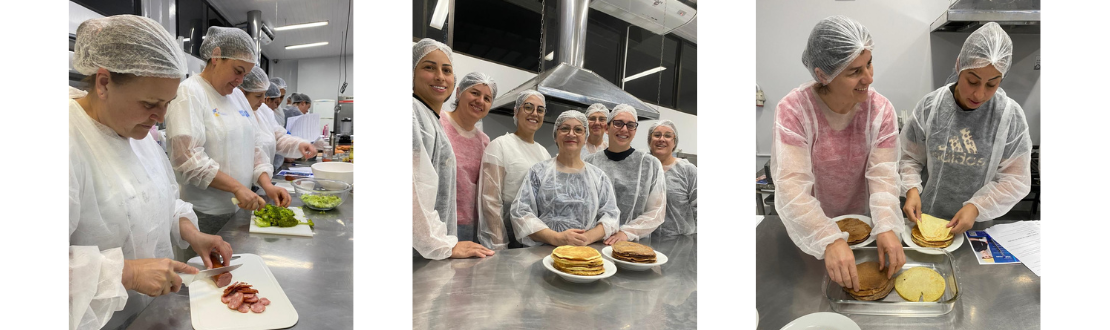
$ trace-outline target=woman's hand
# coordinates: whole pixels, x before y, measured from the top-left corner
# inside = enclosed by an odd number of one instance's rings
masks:
[[[558,240],[561,245],[565,245],[584,246],[589,244],[588,239],[585,234],[585,231],[581,229],[568,229],[558,234]]]
[[[184,263],[164,258],[159,259],[147,259],[125,260],[122,279],[123,284],[126,289],[135,291],[153,297],[179,291],[183,281],[177,274],[178,272],[190,274],[196,274],[199,270]]]
[[[824,258],[827,272],[831,280],[839,284],[843,287],[858,291],[859,287],[859,283],[854,255],[846,241],[842,239],[838,239],[826,247]]]
[[[612,235],[607,239],[604,242],[605,245],[611,245],[617,243],[615,242],[624,241],[628,241],[628,238],[626,234],[622,231],[616,231],[618,232]]]
[[[283,207],[288,207],[291,202],[291,197],[286,189],[270,184],[262,187],[266,194],[268,196],[273,200],[275,205]]]
[[[921,203],[919,194],[917,188],[911,188],[906,195],[906,201],[903,207],[903,211],[906,216],[912,221],[917,224],[921,216]]]
[[[205,265],[206,269],[218,268],[219,267],[228,266],[232,257],[233,251],[229,243],[223,240],[221,236],[207,234],[196,231],[188,241],[191,247],[200,257]],[[223,260],[223,264],[218,264],[217,255]]]
[[[487,256],[491,256],[495,254],[495,252],[477,243],[469,241],[459,241],[452,249],[452,253],[450,258],[454,258],[458,259],[476,257],[483,258]]]
[[[245,186],[241,186],[240,188],[236,189],[233,193],[238,201],[239,208],[253,211],[261,209],[265,204],[265,200]]]
[[[316,148],[311,143],[305,142],[300,143],[298,148],[302,155],[305,160],[310,159],[316,156],[318,152]]]
[[[892,277],[896,272],[902,268],[906,261],[905,254],[900,240],[893,231],[888,231],[878,234],[876,244],[878,248],[880,270],[887,268],[888,279]],[[887,261],[889,261],[889,266],[887,266]]]
[[[960,209],[946,226],[946,227],[951,228],[950,231],[953,235],[960,235],[972,228],[979,213],[977,207],[973,204],[966,204]]]

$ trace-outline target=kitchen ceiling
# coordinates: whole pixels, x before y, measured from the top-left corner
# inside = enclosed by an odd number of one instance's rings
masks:
[[[210,4],[233,25],[241,24],[247,22],[247,11],[260,10],[263,22],[273,29],[288,25],[328,21],[327,26],[281,31],[274,31],[274,41],[269,44],[261,46],[263,55],[270,59],[293,59],[338,56],[343,48],[344,33],[348,33],[345,38],[347,45],[344,54],[349,55],[353,53],[353,24],[347,29],[348,14],[351,9],[351,0],[209,0]],[[314,43],[327,41],[329,45],[297,49],[285,50],[286,46]]]

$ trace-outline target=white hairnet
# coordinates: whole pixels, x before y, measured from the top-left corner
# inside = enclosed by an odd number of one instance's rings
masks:
[[[534,164],[551,158],[549,152],[541,144],[526,142],[511,131],[491,141],[484,151],[479,179],[479,225],[478,238],[482,245],[494,250],[501,250],[518,244],[509,214],[510,207],[515,200],[525,176]]]
[[[311,104],[311,99],[308,95],[301,93],[294,93],[290,98],[293,103],[306,102]]]
[[[1013,44],[1007,33],[996,22],[989,22],[975,31],[965,40],[958,57],[957,72],[969,69],[974,69],[992,65],[1004,76],[1005,76],[1011,64],[1013,48]]]
[[[496,83],[491,76],[480,72],[471,72],[458,81],[456,94],[454,102],[454,106],[457,107],[461,94],[469,88],[479,84],[485,84],[490,88],[492,96],[496,98],[497,92],[497,87]]]
[[[685,159],[678,159],[669,168],[665,168],[666,188],[666,204],[665,221],[653,232],[652,236],[663,236],[686,235],[696,233],[697,219],[697,167]]]
[[[280,95],[280,86],[279,86],[271,81],[268,88],[267,89],[265,95],[265,97],[269,98],[273,98],[281,96]]]
[[[287,85],[283,78],[277,77],[271,77],[270,80],[271,84],[277,85],[279,89],[286,89]]]
[[[674,138],[674,148],[677,148],[678,142],[678,135],[676,127],[672,121],[668,120],[659,120],[650,127],[647,134],[648,138],[649,145],[650,145],[651,137],[655,129],[662,125],[668,126],[673,130]]]
[[[611,112],[608,114],[607,123],[611,123],[618,114],[624,112],[630,113],[634,119],[637,118],[637,112],[635,108],[629,105],[625,104],[619,104],[613,108]]]
[[[76,32],[76,40],[74,45],[73,66],[78,72],[87,75],[93,74],[100,68],[104,68],[111,72],[150,77],[169,78],[182,78],[187,74],[186,56],[174,38],[158,23],[148,18],[131,15],[119,15],[87,20],[81,23]]]
[[[581,125],[583,125],[585,133],[585,138],[589,138],[588,137],[590,133],[588,128],[588,124],[586,115],[576,110],[567,110],[560,114],[555,121],[553,132],[553,137],[557,136],[560,125],[564,122],[569,119],[574,119],[580,121]]]
[[[213,58],[233,59],[251,63],[257,63],[258,53],[253,40],[244,30],[236,28],[230,28],[213,26],[208,29],[207,34],[203,40],[201,46],[201,58],[206,61]],[[218,47],[221,53],[216,57],[213,50]]]
[[[269,86],[270,83],[266,74],[262,68],[258,66],[254,66],[248,74],[244,77],[243,82],[238,86],[246,92],[265,92]]]
[[[631,154],[622,160],[616,161],[609,158],[603,153],[592,154],[583,159],[587,163],[597,166],[610,178],[616,198],[617,205],[620,212],[620,231],[624,232],[630,241],[636,241],[651,234],[665,220],[666,202],[666,180],[661,163],[657,158],[642,150],[633,150]]]
[[[805,49],[802,56],[802,62],[815,80],[823,85],[828,84],[865,50],[873,50],[873,41],[866,27],[850,18],[843,16],[831,16],[818,22],[811,32]],[[819,68],[825,74],[821,77],[813,70]]]
[[[610,110],[600,103],[595,103],[590,105],[585,112],[585,115],[588,117],[596,112],[604,114],[607,119],[609,114]]]
[[[517,113],[525,102],[530,96],[534,96],[538,97],[543,104],[535,105],[536,106],[544,106],[546,109],[546,103],[544,95],[535,90],[524,90],[519,94],[517,98],[514,106],[513,117],[513,121],[514,125],[519,125],[517,122]]]
[[[570,229],[592,230],[599,224],[603,226],[605,239],[617,231],[620,212],[617,207],[613,187],[605,172],[587,163],[583,169],[576,170],[563,167],[553,158],[534,165],[525,176],[516,200],[512,204],[510,213],[517,240],[526,246],[534,246],[542,244],[531,239],[530,235],[545,229],[561,232]]]
[[[453,62],[453,53],[450,47],[436,40],[426,38],[417,42],[413,47],[413,69],[415,69],[422,59],[430,53],[436,50],[439,50],[445,53],[449,60]]]

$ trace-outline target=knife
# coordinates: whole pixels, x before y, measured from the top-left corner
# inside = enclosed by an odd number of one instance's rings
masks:
[[[195,274],[178,273],[179,277],[182,277],[183,284],[187,286],[196,280],[205,278],[221,274],[230,272],[242,266],[242,264],[237,264],[228,266],[204,270],[202,270]],[[187,280],[183,277],[187,275],[193,278]],[[240,256],[233,256],[232,260],[238,259]]]

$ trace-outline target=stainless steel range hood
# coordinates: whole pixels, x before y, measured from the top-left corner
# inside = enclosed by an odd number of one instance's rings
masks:
[[[971,32],[988,22],[995,22],[1002,26],[1008,33],[1040,34],[1040,0],[959,0],[954,3],[931,24],[930,28],[932,32]]]
[[[559,65],[542,72],[532,79],[496,98],[492,105],[491,112],[512,115],[517,95],[526,90],[535,90],[544,95],[547,107],[545,121],[553,123],[560,113],[567,110],[583,110],[593,103],[602,103],[611,109],[619,104],[627,104],[637,109],[639,120],[654,120],[659,118],[659,112],[630,94],[591,71],[582,68],[586,34],[588,7],[588,0],[559,0],[559,11],[560,37],[556,53]]]

